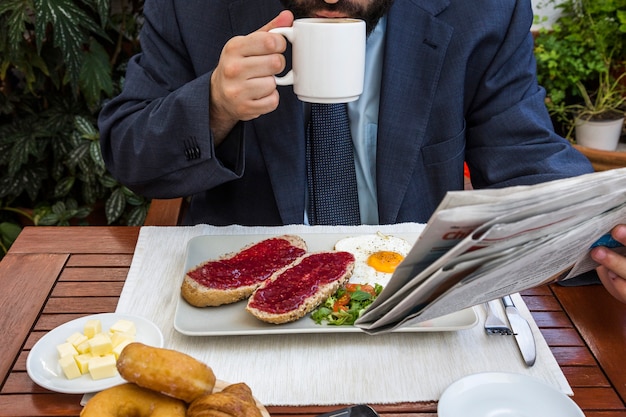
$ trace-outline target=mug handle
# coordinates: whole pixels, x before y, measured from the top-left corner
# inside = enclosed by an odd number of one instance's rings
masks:
[[[274,77],[276,84],[282,86],[293,85],[294,81],[294,77],[293,70],[289,70],[283,77],[275,76]],[[275,28],[268,31],[272,33],[277,33],[283,35],[288,41],[293,43],[293,35],[294,37],[293,27],[281,27]]]

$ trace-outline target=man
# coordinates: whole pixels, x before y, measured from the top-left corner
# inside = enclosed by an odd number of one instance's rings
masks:
[[[368,30],[365,91],[358,101],[348,104],[357,171],[361,223],[426,222],[447,191],[463,188],[463,163],[467,162],[475,188],[537,183],[593,171],[588,161],[554,132],[544,105],[544,91],[537,85],[530,27],[533,17],[529,0],[210,0],[146,0],[141,53],[130,61],[123,92],[105,106],[100,116],[101,142],[105,161],[113,175],[133,190],[148,197],[164,198],[192,196],[186,223],[265,225],[306,223],[305,123],[307,107],[295,97],[291,87],[276,87],[273,76],[291,67],[287,41],[280,35],[267,32],[272,28],[291,25],[295,16],[352,17],[366,19]]]

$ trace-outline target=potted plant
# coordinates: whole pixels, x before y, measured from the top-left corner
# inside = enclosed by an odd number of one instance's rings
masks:
[[[547,93],[546,104],[558,131],[573,142],[584,142],[583,134],[577,125],[598,124],[598,120],[619,119],[624,116],[624,81],[623,68],[626,61],[626,0],[608,0],[601,2],[590,0],[548,0],[560,13],[551,28],[540,29],[535,41],[535,56],[537,60],[537,73],[540,84],[546,88]],[[618,121],[615,129],[618,133],[614,143],[608,147],[615,151],[623,125]],[[606,145],[596,144],[601,134],[594,134],[594,144],[585,142],[586,146],[598,146],[607,149]]]
[[[577,86],[583,98],[583,103],[570,105],[568,110],[572,113],[572,124],[575,131],[576,143],[586,147],[609,151],[613,151],[617,149],[624,125],[624,105],[626,101],[626,90],[621,82],[626,72],[614,79],[606,70],[599,75],[598,89],[591,96],[587,91],[584,85],[579,82]]]

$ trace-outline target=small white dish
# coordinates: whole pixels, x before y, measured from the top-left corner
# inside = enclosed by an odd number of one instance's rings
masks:
[[[136,328],[136,341],[155,347],[163,347],[164,339],[160,330],[154,323],[140,316],[114,313],[104,313],[79,318],[63,324],[50,331],[35,344],[29,353],[26,363],[27,372],[30,378],[37,384],[42,387],[56,392],[74,394],[82,394],[100,391],[125,382],[119,375],[109,378],[94,380],[88,373],[72,380],[66,378],[58,362],[57,345],[62,343],[75,332],[82,332],[86,321],[92,319],[100,319],[103,330],[109,328],[119,320],[124,319],[134,321]]]
[[[583,413],[577,405],[567,395],[538,379],[524,375],[511,373],[493,372],[487,372],[470,375],[455,382],[446,389],[439,400],[437,412],[439,417],[546,417],[584,417]]]

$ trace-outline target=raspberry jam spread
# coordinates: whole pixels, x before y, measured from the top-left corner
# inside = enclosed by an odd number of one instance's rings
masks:
[[[336,281],[344,275],[349,265],[354,262],[354,256],[347,252],[329,252],[315,253],[305,257],[302,261],[285,271],[277,278],[271,282],[267,282],[256,291],[250,303],[250,307],[273,314],[280,314],[295,310],[308,298],[315,294],[320,286]]]
[[[262,241],[246,249],[227,259],[208,262],[188,272],[188,276],[200,284],[213,289],[222,289],[235,288],[255,284],[266,279],[279,269],[291,263],[305,253],[304,249],[294,246],[287,240],[279,238],[275,238]]]

